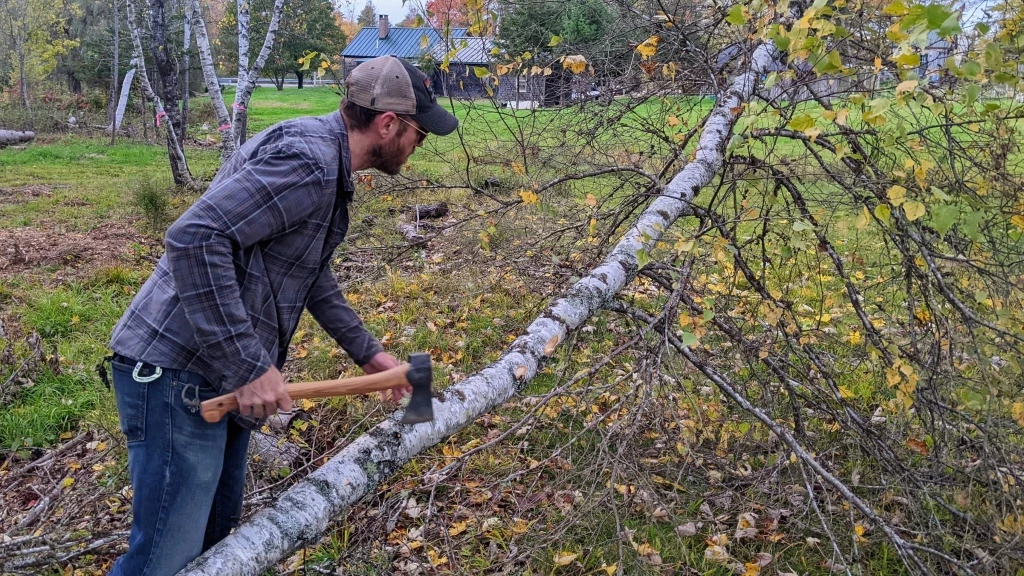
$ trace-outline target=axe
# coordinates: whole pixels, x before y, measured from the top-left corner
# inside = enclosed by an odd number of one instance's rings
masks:
[[[350,378],[315,382],[292,383],[285,385],[291,399],[320,398],[333,396],[362,394],[390,389],[402,385],[410,385],[413,390],[409,403],[401,420],[405,424],[413,424],[430,421],[434,418],[432,403],[432,365],[430,355],[426,353],[418,353],[409,355],[409,362],[379,373]],[[228,412],[238,409],[238,403],[234,392],[201,402],[201,414],[205,421],[212,423],[220,421]]]

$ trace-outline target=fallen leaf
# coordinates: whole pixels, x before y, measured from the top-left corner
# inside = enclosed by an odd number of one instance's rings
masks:
[[[688,522],[688,523],[678,526],[675,529],[676,533],[681,537],[690,537],[694,536],[697,532],[697,525],[693,522]]]
[[[572,563],[576,559],[578,554],[573,553],[565,551],[558,553],[553,557],[553,561],[556,566],[565,566]]]

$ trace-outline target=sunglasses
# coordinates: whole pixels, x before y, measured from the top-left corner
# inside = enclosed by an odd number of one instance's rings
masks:
[[[395,115],[398,119],[410,126],[414,129],[419,133],[417,141],[417,145],[421,145],[425,140],[429,133],[424,130],[420,127],[405,119],[401,116]]]

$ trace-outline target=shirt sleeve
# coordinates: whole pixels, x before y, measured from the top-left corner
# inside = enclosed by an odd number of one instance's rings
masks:
[[[196,338],[222,372],[218,386],[224,394],[245,385],[267,372],[273,360],[259,341],[241,298],[232,253],[280,234],[310,216],[324,197],[325,168],[310,154],[285,146],[268,146],[231,177],[214,183],[166,233],[166,252],[169,268],[187,318],[194,329]]]
[[[326,267],[312,288],[307,308],[317,321],[331,337],[335,339],[356,364],[362,366],[369,362],[376,354],[383,351],[383,346],[365,327],[356,313],[347,302],[329,267]]]

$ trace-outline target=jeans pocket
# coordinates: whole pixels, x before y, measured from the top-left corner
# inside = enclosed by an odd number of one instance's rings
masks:
[[[144,440],[147,402],[147,393],[150,383],[138,382],[133,377],[134,366],[120,363],[116,361],[112,363],[113,382],[121,429],[129,444]]]

